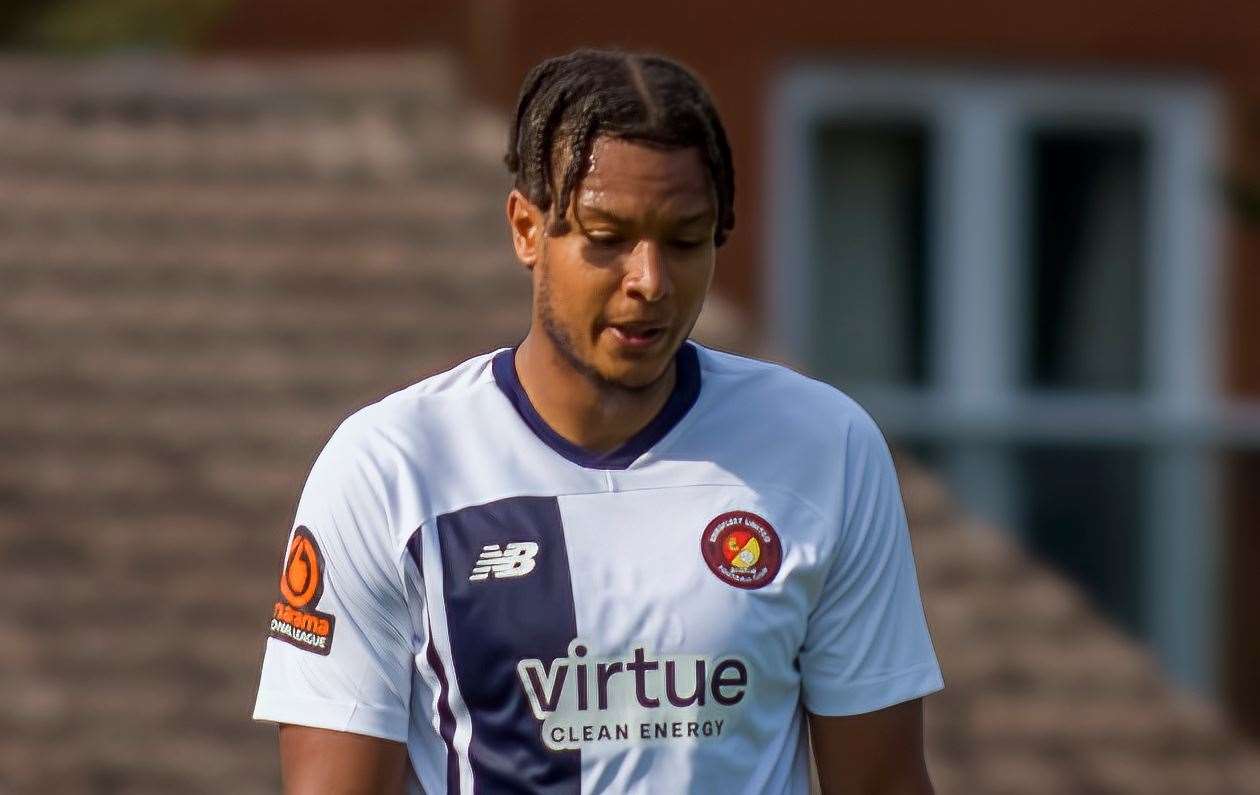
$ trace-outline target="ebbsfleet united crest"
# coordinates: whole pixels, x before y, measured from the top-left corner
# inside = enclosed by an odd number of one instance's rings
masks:
[[[782,564],[782,549],[780,540],[772,525],[761,516],[747,511],[730,511],[715,517],[704,530],[700,543],[702,556],[710,569],[720,580],[732,586],[744,589],[758,589],[773,581]]]

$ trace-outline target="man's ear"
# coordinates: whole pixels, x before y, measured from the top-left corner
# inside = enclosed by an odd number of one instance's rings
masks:
[[[518,259],[526,269],[532,270],[538,258],[546,221],[545,214],[518,190],[514,188],[509,194],[506,206],[506,213],[512,237],[513,246]]]

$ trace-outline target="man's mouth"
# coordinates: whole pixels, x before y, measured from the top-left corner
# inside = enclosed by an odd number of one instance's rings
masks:
[[[666,335],[667,326],[663,325],[636,323],[627,323],[625,324],[611,324],[607,327],[618,343],[627,347],[641,349],[651,347]]]

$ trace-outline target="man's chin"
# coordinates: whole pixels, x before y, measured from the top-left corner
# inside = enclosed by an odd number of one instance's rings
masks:
[[[609,385],[629,392],[647,391],[668,375],[668,369],[673,363],[673,353],[668,355],[660,354],[654,356],[629,358],[623,357],[609,357],[597,368],[601,379]]]

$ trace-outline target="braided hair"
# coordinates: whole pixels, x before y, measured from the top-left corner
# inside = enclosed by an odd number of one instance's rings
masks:
[[[504,162],[515,177],[515,187],[545,213],[555,208],[546,230],[549,235],[567,233],[566,216],[570,197],[584,173],[593,142],[600,134],[666,148],[698,148],[716,193],[718,215],[714,236],[715,246],[721,246],[734,225],[734,171],[729,144],[712,99],[697,77],[682,65],[664,56],[595,49],[581,49],[543,62],[529,71],[520,91]],[[563,164],[558,193],[553,196],[554,170]]]

